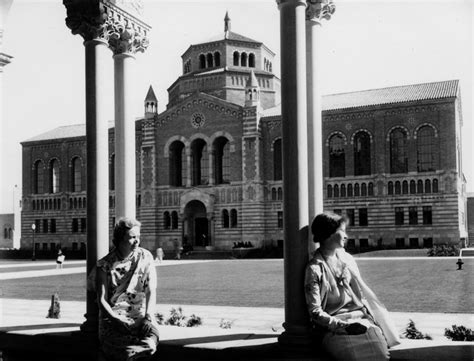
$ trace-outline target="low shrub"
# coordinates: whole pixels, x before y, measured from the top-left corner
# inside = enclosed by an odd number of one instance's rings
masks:
[[[428,250],[427,255],[431,257],[437,257],[454,256],[458,256],[459,254],[459,247],[455,245],[441,244],[437,245],[435,245],[431,248]]]
[[[187,323],[186,327],[194,327],[202,325],[202,321],[201,317],[197,316],[194,314],[192,314],[187,321]]]
[[[169,325],[183,327],[194,327],[202,325],[202,321],[201,317],[197,316],[194,314],[188,317],[184,315],[182,307],[176,308],[171,308],[170,312],[170,316],[165,320],[164,314],[158,313],[154,314],[159,325]]]
[[[221,319],[220,322],[219,327],[225,329],[230,329],[232,326],[234,321],[223,319]]]
[[[404,337],[408,339],[423,339],[432,340],[431,336],[427,334],[424,334],[417,329],[413,320],[410,319],[408,324],[403,334]]]
[[[452,329],[445,328],[445,332],[444,334],[447,338],[452,340],[453,341],[474,341],[474,335],[472,330],[463,326],[452,325]]]

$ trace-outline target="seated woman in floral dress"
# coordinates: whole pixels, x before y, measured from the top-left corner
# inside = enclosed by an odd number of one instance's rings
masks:
[[[314,253],[306,268],[305,281],[305,290],[306,302],[314,331],[322,341],[322,346],[334,359],[343,361],[376,360],[389,360],[388,346],[384,335],[367,308],[362,302],[361,285],[368,292],[372,292],[363,281],[357,266],[352,256],[344,251],[344,244],[347,238],[346,231],[347,219],[329,211],[316,216],[311,227],[314,242],[319,242],[320,246]]]
[[[113,243],[114,247],[110,253],[97,262],[97,292],[99,307],[99,338],[102,352],[107,360],[136,360],[151,356],[156,350],[158,342],[158,326],[154,314],[156,299],[156,272],[152,254],[148,251],[139,247],[140,239],[140,222],[129,218],[122,218],[116,223],[113,234]]]

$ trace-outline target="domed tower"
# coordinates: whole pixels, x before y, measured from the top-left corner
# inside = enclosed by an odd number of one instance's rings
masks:
[[[197,91],[203,92],[242,106],[246,105],[246,86],[251,77],[252,70],[256,81],[260,89],[260,102],[262,109],[272,108],[280,102],[280,80],[272,73],[272,65],[275,55],[272,51],[261,42],[257,41],[231,31],[231,20],[227,12],[224,19],[224,32],[212,38],[198,44],[190,46],[182,55],[182,64],[183,74],[168,88],[169,98],[168,108],[176,104]]]

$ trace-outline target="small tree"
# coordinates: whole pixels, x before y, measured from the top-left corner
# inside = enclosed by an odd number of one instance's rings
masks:
[[[445,328],[445,332],[444,334],[447,338],[452,340],[455,341],[474,341],[474,335],[472,330],[463,326],[452,325],[452,329]]]
[[[408,339],[423,339],[432,340],[432,337],[427,334],[424,334],[417,329],[413,320],[410,319],[408,324],[403,334],[404,337]]]

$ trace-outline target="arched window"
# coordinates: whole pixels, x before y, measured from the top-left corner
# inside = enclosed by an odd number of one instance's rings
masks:
[[[200,69],[205,69],[206,65],[206,59],[204,54],[201,54],[199,57],[199,65]]]
[[[402,193],[404,194],[408,194],[408,183],[405,179],[402,183]]]
[[[279,187],[278,190],[278,200],[282,200],[283,198],[283,191],[281,187]]]
[[[216,67],[220,66],[220,54],[219,52],[215,52],[214,55],[214,64]]]
[[[395,184],[395,194],[399,195],[400,193],[401,195],[401,185],[399,181],[396,181]]]
[[[225,228],[229,228],[229,214],[227,210],[225,208],[222,212],[222,227]]]
[[[13,232],[11,228],[9,228],[8,231],[8,239],[13,239]]]
[[[329,141],[329,168],[330,177],[345,177],[345,157],[344,144],[344,140],[341,135],[336,134],[331,137]]]
[[[163,215],[164,219],[164,229],[170,229],[171,224],[171,220],[170,213],[167,211],[165,211]]]
[[[340,188],[340,196],[342,197],[346,197],[346,188],[345,184],[342,184]]]
[[[115,190],[115,154],[112,154],[111,158],[110,156],[109,173],[109,189],[111,190]]]
[[[333,192],[335,198],[338,198],[339,196],[339,187],[336,183],[336,185],[334,185]]]
[[[8,239],[8,232],[7,228],[4,228],[4,239]]]
[[[438,193],[438,181],[437,179],[433,179],[432,186],[432,192],[434,193]]]
[[[208,53],[207,56],[207,65],[208,69],[210,67],[214,67],[213,56],[213,54],[212,53]]]
[[[50,163],[50,177],[49,182],[50,180],[49,187],[49,192],[52,193],[58,193],[59,191],[59,162],[57,159],[53,159]]]
[[[366,183],[362,183],[361,186],[361,196],[367,196],[367,187]]]
[[[79,192],[83,190],[82,187],[82,163],[80,158],[78,157],[74,157],[71,164],[72,164],[71,175],[72,182],[72,186],[71,188],[72,192]]]
[[[191,148],[192,170],[192,185],[204,185],[208,183],[208,168],[209,164],[208,157],[207,145],[205,141],[201,139],[197,139],[192,142]]]
[[[255,66],[255,55],[252,53],[250,53],[249,56],[249,67],[250,67],[254,68]]]
[[[418,180],[417,185],[417,193],[423,193],[423,182],[422,180]]]
[[[411,180],[410,183],[410,194],[416,194],[416,184],[414,180]]]
[[[353,195],[353,188],[352,184],[348,184],[347,189],[347,193],[348,197],[352,197]]]
[[[184,154],[185,148],[184,144],[180,141],[175,141],[170,144],[169,150],[169,184],[172,186],[179,187],[183,186],[183,160],[185,159]]]
[[[237,215],[237,210],[235,209],[231,209],[230,214],[230,224],[231,228],[233,228],[237,227],[238,222]]]
[[[354,139],[354,175],[371,175],[371,156],[370,137],[368,133],[362,131],[358,132]]]
[[[331,185],[327,185],[327,198],[332,198],[333,194],[333,189]]]
[[[431,193],[431,181],[428,179],[426,179],[425,182],[425,193]]]
[[[178,213],[175,211],[174,210],[171,214],[171,228],[174,229],[178,229]]]
[[[354,186],[354,196],[360,196],[360,190],[359,185],[357,182]]]
[[[248,66],[247,65],[247,52],[246,54],[245,52],[241,54],[241,63],[240,65],[244,67]]]
[[[407,136],[404,130],[397,128],[392,131],[390,135],[390,169],[391,173],[406,173],[408,170],[407,145]]]
[[[272,196],[272,200],[277,200],[277,192],[276,188],[272,188],[271,192]]]
[[[369,196],[373,196],[374,194],[374,186],[372,182],[369,182],[368,187],[368,194]]]
[[[39,194],[45,193],[44,192],[44,166],[42,161],[40,160],[39,160],[35,162],[34,169],[34,176],[33,174],[34,182],[34,193]]]
[[[215,184],[230,183],[230,143],[227,138],[223,137],[218,137],[214,142],[214,149],[215,153],[214,164],[214,168]]]
[[[435,171],[435,136],[434,129],[430,126],[423,126],[418,130],[417,135],[417,168],[418,172]]]
[[[239,66],[240,55],[239,54],[236,50],[233,54],[233,65],[235,66]]]
[[[282,180],[282,143],[281,139],[278,139],[274,141],[273,150],[273,170],[274,180]]]

